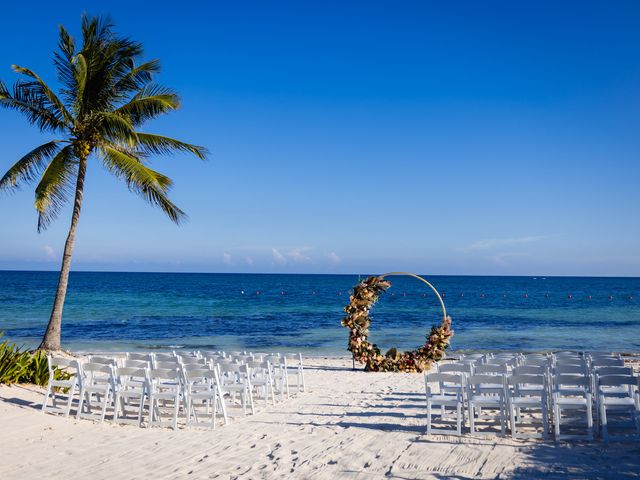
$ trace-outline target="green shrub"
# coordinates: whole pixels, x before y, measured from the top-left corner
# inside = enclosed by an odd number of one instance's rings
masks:
[[[35,384],[41,386],[46,386],[49,378],[49,370],[46,352],[39,350],[32,354],[28,351],[21,351],[19,346],[6,340],[0,344],[0,384],[29,383]],[[55,379],[66,379],[70,378],[70,374],[59,369],[55,369]],[[0,338],[4,335],[0,332]]]

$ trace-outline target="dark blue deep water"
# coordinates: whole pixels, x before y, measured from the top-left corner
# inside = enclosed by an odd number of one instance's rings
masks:
[[[350,289],[358,280],[358,276],[338,275],[198,274],[72,272],[62,326],[65,348],[76,350],[112,350],[160,348],[199,348],[298,351],[314,354],[345,354],[347,331],[339,325]],[[442,294],[455,331],[451,347],[456,350],[507,350],[598,349],[640,352],[640,278],[499,277],[433,276],[428,278]],[[436,297],[421,283],[409,277],[391,277],[392,287],[374,308],[371,337],[383,350],[395,346],[405,350],[422,344],[427,330],[442,317]],[[29,347],[37,346],[48,319],[57,279],[57,272],[0,272],[0,328],[10,340]]]

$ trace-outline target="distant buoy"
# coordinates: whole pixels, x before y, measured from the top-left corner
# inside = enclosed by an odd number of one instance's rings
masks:
[[[528,298],[528,294],[526,292],[524,295],[524,298]]]
[[[568,299],[572,299],[573,297],[570,293],[567,297]]]
[[[482,292],[480,296],[482,297],[480,298],[485,298],[485,294],[483,293]]]
[[[612,299],[613,301],[613,297],[611,294],[609,297],[610,302]]]
[[[281,295],[285,295],[285,292],[283,291],[281,291]]]
[[[341,296],[342,294],[341,290],[340,292],[339,290],[338,295]]]
[[[503,294],[503,298],[506,298],[508,296],[505,294]]]
[[[260,291],[256,291],[256,295],[259,295],[260,293]]]
[[[244,295],[245,294],[244,290],[241,290],[241,294]]]
[[[461,292],[460,297],[464,297],[464,293],[462,293]]]
[[[587,298],[589,299],[592,299],[592,296],[590,295],[589,294]]]
[[[545,298],[549,298],[549,294],[547,293],[545,293]]]

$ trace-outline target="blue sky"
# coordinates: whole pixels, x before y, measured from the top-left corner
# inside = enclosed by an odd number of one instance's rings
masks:
[[[120,32],[144,43],[148,58],[161,58],[164,67],[159,81],[180,91],[184,108],[147,126],[146,131],[168,134],[208,147],[212,157],[205,163],[186,157],[158,158],[152,166],[176,180],[171,198],[190,215],[190,221],[179,228],[135,196],[94,161],[90,164],[73,268],[79,270],[354,273],[405,270],[436,274],[547,275],[640,275],[640,187],[640,4],[636,2],[199,2],[109,2],[30,2],[28,17],[19,3],[4,4],[0,56],[0,78],[11,84],[17,77],[9,68],[14,62],[31,68],[56,85],[51,59],[60,23],[77,33],[81,12],[110,15]],[[69,221],[69,209],[45,233],[37,234],[32,186],[0,198],[0,269],[57,269]],[[50,138],[31,127],[15,112],[2,110],[0,114],[0,168],[3,172],[27,151]]]

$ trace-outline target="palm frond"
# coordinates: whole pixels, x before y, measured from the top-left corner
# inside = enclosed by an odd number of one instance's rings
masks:
[[[74,180],[77,169],[77,163],[73,158],[73,148],[70,144],[59,151],[46,168],[36,189],[35,194],[35,207],[39,214],[38,221],[38,232],[44,230],[56,218],[59,213],[61,208],[67,203],[69,194],[73,189],[72,181]]]
[[[171,180],[166,176],[147,167],[137,158],[133,156],[133,152],[128,152],[115,145],[105,143],[100,145],[104,166],[118,177],[124,179],[131,191],[141,196],[151,204],[162,209],[172,221],[179,224],[187,215],[168,199],[166,195],[172,184]]]
[[[25,82],[18,81],[14,86],[13,93],[9,91],[4,83],[0,81],[0,106],[18,111],[24,114],[27,118],[29,122],[37,126],[43,131],[63,132],[67,126],[58,116],[57,112],[51,110],[47,106],[42,96],[35,93],[32,89],[24,87]]]
[[[39,175],[46,165],[46,161],[56,154],[59,149],[59,140],[55,140],[36,147],[24,156],[10,168],[0,180],[0,190],[7,190],[19,187],[19,182],[23,181],[28,182],[32,181]]]
[[[13,70],[17,72],[33,78],[36,82],[32,82],[23,84],[25,88],[28,86],[33,90],[35,96],[42,96],[42,103],[47,109],[55,111],[60,119],[66,123],[69,128],[73,128],[74,120],[63,103],[41,78],[34,72],[27,68],[13,64],[12,66]]]
[[[116,110],[116,112],[129,118],[131,122],[134,126],[138,126],[147,121],[170,111],[178,109],[180,105],[180,100],[176,93],[170,89],[156,85],[147,85],[127,103]]]
[[[136,141],[136,133],[131,123],[128,118],[115,112],[99,112],[97,115],[98,118],[96,124],[97,130],[101,135],[118,144],[131,145]]]
[[[184,152],[191,153],[204,160],[208,154],[207,149],[203,147],[186,143],[172,138],[154,134],[143,133],[137,132],[137,146],[144,152],[148,154],[157,154],[161,155],[168,154],[172,154],[176,152]]]
[[[152,74],[160,72],[160,61],[156,59],[152,60],[133,67],[114,85],[114,89],[120,91],[131,92],[138,91],[143,88],[152,81]]]

